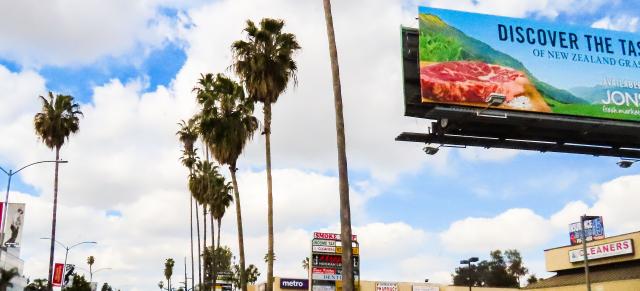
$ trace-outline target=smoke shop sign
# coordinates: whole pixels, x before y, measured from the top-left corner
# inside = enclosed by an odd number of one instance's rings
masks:
[[[329,240],[340,241],[341,239],[340,234],[329,233],[315,232],[314,233],[314,239]],[[356,235],[352,235],[352,241],[357,241],[357,237]]]
[[[633,254],[633,242],[630,238],[626,240],[618,241],[605,244],[591,246],[587,247],[587,256],[589,260],[599,259],[630,254]],[[577,249],[569,251],[569,258],[571,263],[579,262],[584,261],[584,257],[582,249]]]

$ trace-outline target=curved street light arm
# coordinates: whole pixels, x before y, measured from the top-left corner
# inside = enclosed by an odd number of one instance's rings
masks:
[[[84,244],[97,244],[97,242],[93,241],[83,241],[85,242],[81,242],[74,245],[68,248],[69,250],[77,246]]]
[[[68,250],[69,248],[67,246],[60,242],[56,240],[53,241],[58,244],[63,247],[63,248]],[[51,240],[51,238],[49,237],[43,237],[39,239],[46,240]]]
[[[57,160],[59,161],[51,160],[49,160],[45,161],[40,161],[32,163],[22,167],[16,171],[12,173],[15,174],[16,174],[22,170],[26,168],[37,164],[46,163],[68,163],[68,161],[64,160]]]
[[[4,172],[6,175],[10,175],[9,172],[8,172],[0,166],[0,171],[1,169],[3,173]]]

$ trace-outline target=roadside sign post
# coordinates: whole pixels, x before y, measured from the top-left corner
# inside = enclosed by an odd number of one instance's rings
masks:
[[[343,289],[341,283],[343,269],[341,256],[345,246],[342,246],[339,234],[315,232],[314,237],[311,242],[311,254],[309,264],[309,291],[338,291]],[[359,268],[360,264],[359,253],[359,244],[357,241],[357,236],[353,235],[352,238],[353,243],[351,247],[353,260],[352,261],[354,279],[357,281],[356,291],[359,289]]]

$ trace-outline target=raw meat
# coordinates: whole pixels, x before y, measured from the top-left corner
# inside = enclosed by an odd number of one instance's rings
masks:
[[[517,97],[522,96],[526,91],[525,86],[530,85],[530,81],[524,73],[510,68],[497,65],[488,64],[477,61],[458,61],[456,62],[446,62],[433,64],[422,67],[420,77],[421,81],[422,97],[433,101],[452,102],[486,103],[485,99],[492,93],[498,93],[506,96],[506,103]]]

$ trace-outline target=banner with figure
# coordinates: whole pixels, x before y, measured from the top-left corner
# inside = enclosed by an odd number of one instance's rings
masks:
[[[7,208],[6,219],[4,226],[4,240],[1,245],[6,248],[8,252],[16,256],[19,256],[21,244],[21,240],[23,229],[24,218],[25,208],[25,204],[21,203],[9,203]]]

